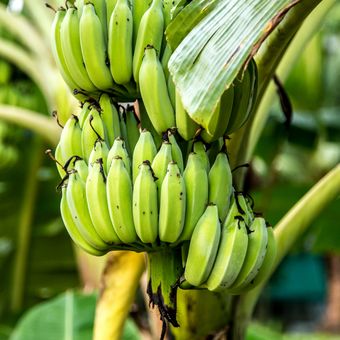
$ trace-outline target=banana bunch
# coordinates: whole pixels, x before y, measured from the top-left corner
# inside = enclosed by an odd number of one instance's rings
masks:
[[[263,217],[253,213],[248,200],[240,193],[233,192],[230,210],[221,226],[217,208],[215,204],[208,205],[204,213],[194,229],[186,255],[183,288],[193,287],[213,291],[224,291],[230,294],[237,295],[252,289],[265,279],[269,274],[275,260],[276,252],[276,243],[272,227],[268,225]]]

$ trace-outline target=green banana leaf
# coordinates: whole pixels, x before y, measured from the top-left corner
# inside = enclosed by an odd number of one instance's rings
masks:
[[[249,59],[256,51],[267,36],[282,19],[289,9],[300,1],[284,0],[254,0],[250,1],[228,0],[194,0],[179,13],[168,27],[167,32],[167,39],[174,52],[169,62],[169,69],[176,85],[182,97],[184,105],[190,115],[196,112],[212,112],[222,94],[232,83]]]

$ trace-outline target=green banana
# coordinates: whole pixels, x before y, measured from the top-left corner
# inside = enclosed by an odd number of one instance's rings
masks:
[[[107,20],[108,30],[109,28],[109,27],[111,16],[116,5],[117,1],[118,0],[106,0],[106,8]]]
[[[76,83],[80,89],[90,92],[96,91],[97,90],[95,86],[91,81],[85,68],[84,63],[80,41],[79,22],[77,11],[74,7],[70,7],[67,11],[60,28],[60,38],[61,42],[62,52],[65,58],[65,62],[72,78]]]
[[[135,44],[137,39],[137,35],[139,30],[140,23],[143,16],[149,7],[151,3],[151,0],[134,0],[132,5],[133,21],[133,42],[135,46]]]
[[[143,243],[153,243],[156,241],[158,234],[158,210],[157,187],[151,166],[149,161],[144,161],[140,166],[138,175],[135,181],[133,189],[133,218],[137,235]]]
[[[168,141],[164,141],[160,149],[155,156],[152,162],[152,167],[154,174],[156,178],[156,183],[158,191],[158,198],[160,202],[161,196],[161,189],[163,181],[166,175],[169,163],[173,160],[172,155],[171,145]]]
[[[107,7],[106,0],[85,0],[85,4],[90,3],[92,3],[94,7],[96,15],[97,15],[101,23],[102,28],[104,36],[104,40],[105,44],[107,43],[108,39],[108,30],[107,11]]]
[[[162,183],[161,190],[161,194],[159,214],[159,239],[164,242],[173,243],[177,241],[181,234],[184,226],[186,203],[186,193],[184,180],[176,163],[174,162],[170,162],[167,168],[167,172]]]
[[[205,166],[200,157],[195,153],[190,153],[189,155],[187,164],[183,175],[185,183],[186,191],[186,212],[185,221],[182,234],[181,235],[180,240],[190,240],[191,236],[196,225],[199,219],[204,212],[208,203],[208,177]]]
[[[217,205],[220,218],[223,222],[226,217],[229,209],[230,201],[233,192],[232,181],[232,175],[227,156],[225,152],[220,152],[217,157],[209,173],[209,201]]]
[[[94,248],[90,243],[86,241],[78,229],[77,225],[74,221],[69,207],[67,201],[66,195],[66,191],[67,185],[63,185],[61,189],[62,191],[62,196],[60,204],[60,208],[61,216],[68,233],[75,244],[86,252],[92,255],[96,256],[100,256],[106,254],[107,247],[102,247],[104,248],[98,249]]]
[[[80,180],[81,179],[85,184],[88,176],[88,167],[84,159],[78,157],[74,157],[71,161],[70,163],[71,169],[74,168],[79,176]]]
[[[166,43],[161,59],[161,62],[163,69],[166,81],[168,81],[169,75],[170,75],[168,67],[168,62],[172,54],[172,51],[170,45]],[[163,42],[165,41],[164,39]]]
[[[140,70],[144,53],[145,48],[149,45],[153,46],[160,54],[163,35],[164,23],[163,13],[162,8],[162,0],[152,0],[151,6],[146,10],[141,19],[137,35],[133,58],[133,76],[137,84],[140,82]]]
[[[187,141],[192,139],[195,137],[196,133],[199,128],[199,126],[196,122],[192,120],[186,111],[183,105],[180,95],[178,91],[176,91],[176,98],[175,100],[176,104],[175,109],[176,125],[178,133],[180,134],[183,139]]]
[[[90,102],[86,101],[82,104],[82,105],[81,109],[77,116],[79,121],[79,125],[81,128],[82,129],[84,125],[84,123],[86,119],[90,112]]]
[[[56,164],[58,172],[61,178],[63,178],[66,174],[66,172],[63,167],[65,164],[64,159],[63,161],[62,150],[60,143],[57,144],[54,154],[54,158],[57,160]]]
[[[107,243],[110,244],[121,243],[121,242],[117,235],[111,222],[110,216],[108,208],[107,198],[106,191],[106,178],[104,172],[103,162],[101,158],[100,158],[94,162],[90,168],[86,183],[86,197],[89,213],[94,227],[99,236]]]
[[[148,115],[157,133],[161,134],[171,127],[175,126],[175,122],[174,111],[169,96],[163,70],[160,62],[157,57],[155,48],[149,45],[145,50],[145,55],[140,68],[139,78],[140,92]]]
[[[95,143],[93,149],[90,154],[88,162],[90,170],[94,163],[96,163],[99,159],[103,160],[101,161],[102,163],[103,169],[105,176],[107,173],[107,160],[109,152],[109,150],[104,140],[98,139]]]
[[[168,92],[170,100],[170,101],[174,109],[176,105],[176,87],[172,77],[170,73],[167,80],[166,79]]]
[[[110,69],[112,77],[117,84],[125,84],[129,82],[132,76],[132,69],[133,51],[132,47],[133,41],[133,20],[132,13],[127,0],[118,0],[116,5],[112,13],[109,24],[108,52],[110,63]]]
[[[193,152],[194,152],[200,157],[205,167],[208,174],[210,170],[210,162],[207,154],[206,149],[204,145],[201,141],[195,141],[193,144]]]
[[[100,112],[96,108],[92,107],[92,108],[84,123],[83,128],[81,135],[82,151],[83,156],[86,161],[88,160],[94,146],[95,142],[99,139],[104,140],[105,134],[104,126],[102,121]]]
[[[127,243],[132,243],[138,240],[133,220],[132,203],[132,185],[130,176],[128,171],[125,167],[124,163],[121,157],[117,157],[112,160],[110,169],[108,173],[106,189],[107,195],[108,206],[111,220],[117,235],[122,242]]]
[[[66,193],[67,204],[68,204],[72,217],[79,231],[86,241],[91,244],[95,248],[100,250],[108,248],[108,245],[100,238],[95,229],[92,223],[87,204],[86,197],[85,183],[80,177],[76,170],[70,171]]]
[[[168,137],[169,141],[171,144],[171,150],[172,158],[177,164],[179,168],[181,173],[183,173],[184,169],[183,157],[182,152],[177,142],[174,134],[176,133],[176,129],[170,129],[172,130],[168,130]]]
[[[140,133],[139,128],[139,121],[137,117],[133,106],[129,105],[128,104],[126,111],[126,127],[128,143],[130,150],[131,154],[132,153],[139,138]]]
[[[114,158],[119,157],[122,159],[125,166],[126,171],[130,174],[131,172],[131,162],[130,157],[126,149],[125,143],[123,139],[119,137],[117,138],[116,138],[109,152],[107,159],[107,173],[109,172],[112,162]]]
[[[255,217],[255,218],[250,228],[250,232],[248,236],[248,247],[245,259],[243,265],[239,274],[233,284],[226,290],[232,294],[237,294],[253,280],[256,276],[261,267],[265,257],[268,243],[268,233],[265,220],[261,217]]]
[[[133,181],[134,183],[139,171],[139,167],[143,162],[147,160],[152,163],[157,152],[156,146],[154,142],[153,138],[150,132],[144,129],[140,134],[140,135],[133,152],[132,163],[132,169]]]
[[[208,278],[213,266],[217,252],[220,239],[221,228],[218,213],[217,205],[209,204],[194,229],[190,242],[188,254],[185,269],[184,276],[187,282],[194,286],[201,286]]]
[[[91,2],[84,5],[82,14],[79,23],[79,27],[81,50],[88,75],[92,82],[98,89],[105,90],[113,87],[113,80],[109,68],[106,63],[107,57],[106,42],[105,44],[103,29],[100,20],[96,14],[94,6]]]
[[[120,125],[120,119],[119,114],[115,105],[109,95],[104,93],[100,96],[99,103],[101,110],[101,116],[105,127],[106,137],[107,142],[108,140],[108,145],[111,146],[116,138],[121,136]]]

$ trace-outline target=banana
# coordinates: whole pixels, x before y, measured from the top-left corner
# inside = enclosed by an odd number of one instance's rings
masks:
[[[83,155],[81,143],[81,137],[82,131],[79,125],[78,116],[72,115],[67,121],[61,133],[59,144],[60,151],[60,155],[58,159],[64,165],[71,157],[76,155],[80,157]]]
[[[220,237],[221,228],[218,215],[218,209],[216,205],[210,204],[208,206],[196,225],[191,238],[189,248],[185,269],[184,276],[187,282],[194,286],[201,286],[208,278],[213,266],[218,248]]]
[[[243,265],[239,274],[233,284],[229,287],[227,291],[232,294],[238,294],[245,287],[255,278],[261,267],[265,257],[268,243],[268,233],[265,220],[261,217],[255,217],[255,218],[250,228],[250,232],[248,236],[248,247],[245,259]]]
[[[133,43],[135,44],[137,39],[137,35],[139,30],[140,23],[143,16],[149,7],[151,3],[151,0],[134,0],[133,3],[132,7],[133,19]]]
[[[171,127],[175,126],[175,122],[174,111],[169,96],[163,70],[160,62],[157,57],[155,48],[149,45],[145,50],[145,54],[140,69],[139,78],[140,92],[148,115],[157,133],[161,134]]]
[[[107,9],[106,0],[86,0],[85,3],[92,3],[95,9],[96,14],[100,20],[104,36],[104,40],[105,44],[107,43],[108,39],[108,28],[107,13]]]
[[[184,226],[183,231],[181,235],[180,240],[190,240],[193,231],[199,219],[204,212],[208,203],[208,177],[205,166],[201,158],[197,154],[192,152],[189,155],[187,164],[183,175],[185,183],[186,191],[186,213]]]
[[[120,125],[120,119],[118,111],[115,105],[109,95],[104,93],[100,96],[99,103],[101,109],[102,119],[105,127],[106,137],[107,142],[108,140],[108,145],[111,146],[116,138],[121,136]]]
[[[159,214],[159,239],[164,242],[173,243],[177,241],[183,229],[185,217],[186,201],[186,193],[184,180],[176,163],[171,161],[168,166],[166,175],[164,178],[161,188],[161,194]]]
[[[255,95],[255,86],[256,82],[255,69],[256,65],[254,61],[251,61],[248,66],[244,73],[242,81],[236,79],[234,89],[234,102],[232,110],[226,131],[227,134],[230,134],[241,128],[248,118],[250,114],[252,108]]]
[[[90,154],[88,163],[90,171],[92,166],[93,168],[94,163],[98,161],[98,159],[99,159],[103,160],[101,161],[103,169],[105,176],[107,173],[107,160],[109,152],[109,150],[104,140],[98,139],[95,143],[93,149]]]
[[[79,231],[86,241],[91,244],[95,248],[100,250],[108,248],[108,245],[100,238],[95,229],[92,223],[87,204],[86,197],[85,183],[80,177],[76,170],[69,172],[69,178],[66,193],[67,204],[68,204],[72,217]]]
[[[126,127],[128,143],[130,149],[130,153],[132,153],[139,138],[140,133],[139,128],[139,121],[137,117],[133,106],[129,105],[128,104],[126,111]]]
[[[210,170],[210,164],[209,159],[207,154],[206,149],[204,145],[201,141],[195,141],[193,144],[193,152],[194,152],[200,157],[205,167],[208,174]]]
[[[106,42],[105,44],[103,29],[100,20],[96,14],[94,6],[92,3],[85,3],[79,23],[79,27],[81,50],[88,75],[92,82],[98,89],[105,90],[113,87],[113,82],[110,70],[106,63],[107,57]]]
[[[80,19],[84,5],[84,1],[86,0],[75,0],[74,3],[74,4],[78,11],[78,16]]]
[[[116,5],[112,13],[109,24],[108,52],[110,63],[110,69],[112,77],[117,84],[125,84],[129,82],[132,76],[132,69],[133,51],[132,47],[133,41],[133,19],[131,10],[129,6],[128,0],[118,0]]]
[[[176,104],[176,88],[172,77],[170,73],[166,81],[167,83],[167,87],[170,100],[171,103],[174,108],[175,108]]]
[[[169,72],[168,63],[170,58],[172,54],[172,51],[170,45],[166,43],[161,59],[161,62],[163,69],[166,81],[168,81],[169,76]],[[163,42],[165,41],[164,39]]]
[[[172,155],[172,150],[170,142],[166,141],[164,141],[160,149],[155,156],[152,162],[152,167],[154,174],[156,178],[156,182],[158,191],[158,198],[160,202],[161,196],[161,190],[163,181],[166,175],[169,163],[173,160]]]
[[[107,198],[106,191],[106,178],[104,172],[103,160],[100,158],[92,164],[90,169],[88,177],[86,181],[86,197],[89,213],[94,227],[99,236],[107,243],[110,244],[121,243],[120,239],[119,239],[111,222],[110,216],[108,208]]]
[[[127,171],[129,175],[131,172],[131,161],[128,152],[127,152],[124,140],[122,138],[118,137],[119,138],[116,138],[109,152],[107,159],[107,173],[109,172],[112,162],[112,161],[115,157],[119,157],[122,159],[125,166],[126,171]]]
[[[150,132],[144,129],[140,134],[140,135],[133,152],[132,163],[132,169],[133,181],[134,183],[139,171],[139,167],[143,162],[147,160],[152,163],[157,152],[156,146],[154,142],[153,138]]]
[[[65,162],[63,160],[62,151],[60,143],[58,143],[55,150],[54,157],[57,161],[56,164],[58,172],[61,178],[63,178],[66,174],[66,172],[62,166],[64,166]]]
[[[62,196],[60,204],[60,208],[61,216],[68,233],[75,244],[86,252],[92,255],[96,256],[100,256],[105,254],[107,249],[106,247],[99,249],[94,248],[91,244],[86,241],[78,229],[77,225],[74,221],[67,202],[66,193],[66,189],[67,185],[63,185],[61,189],[62,191]]]
[[[163,35],[164,23],[163,13],[162,8],[162,0],[152,0],[151,6],[146,10],[141,19],[137,35],[133,58],[133,76],[137,84],[140,82],[140,70],[144,53],[145,48],[149,45],[153,46],[160,54]]]
[[[66,14],[66,10],[60,6],[57,11],[54,18],[52,25],[51,32],[51,46],[52,52],[54,59],[63,78],[67,85],[73,90],[80,87],[73,79],[69,70],[66,63],[65,57],[62,50],[61,41],[60,30],[62,22]]]
[[[111,16],[116,5],[117,1],[118,0],[106,0],[106,7],[107,21],[108,29],[109,27]]]
[[[81,128],[82,129],[84,125],[84,123],[86,119],[90,112],[90,102],[86,101],[82,104],[82,105],[81,109],[77,116],[79,121],[79,125]]]
[[[176,133],[176,129],[172,129],[168,131],[168,137],[169,141],[171,144],[171,150],[172,158],[177,164],[179,168],[181,173],[183,173],[184,168],[182,151],[181,150],[177,142],[174,134]]]
[[[63,20],[60,29],[60,38],[61,42],[62,52],[65,58],[65,62],[68,69],[72,78],[76,83],[80,89],[90,92],[96,91],[97,89],[91,81],[89,77],[85,68],[82,53],[80,41],[79,20],[76,8],[73,7],[69,7]]]
[[[143,243],[153,243],[156,241],[158,234],[158,204],[157,187],[151,166],[149,161],[144,161],[140,166],[139,173],[135,181],[133,189],[133,218],[137,235]]]
[[[99,139],[104,140],[105,134],[104,126],[102,121],[100,112],[93,106],[84,123],[82,132],[81,137],[82,149],[82,153],[85,160],[88,161],[90,155],[94,146],[95,142]]]
[[[107,178],[107,183],[106,188],[108,205],[111,221],[120,240],[125,243],[132,243],[138,240],[134,225],[132,207],[132,185],[129,173],[126,169],[122,158],[117,157],[113,159]]]
[[[204,141],[208,143],[212,143],[212,142],[217,140],[224,135],[230,118],[233,106],[234,95],[234,91],[233,87],[231,87],[225,91],[221,97],[219,104],[213,113],[209,118],[207,129],[202,131],[201,136]]]
[[[178,91],[176,91],[176,95],[175,102],[176,102],[175,109],[176,125],[178,133],[179,133],[184,140],[188,141],[194,138],[198,129],[199,129],[199,125],[190,118],[190,117],[184,108],[180,95]]]
[[[224,152],[220,152],[217,157],[209,173],[209,201],[217,205],[220,218],[222,222],[226,218],[230,203],[230,200],[233,192],[232,181],[232,175],[227,156]]]
[[[224,224],[222,228],[220,243],[219,245],[215,262],[206,284],[207,289],[211,291],[218,291],[230,287],[236,279],[240,272],[246,256],[248,244],[248,236],[245,223],[241,215],[239,215],[236,208],[236,215],[234,211],[230,215],[234,218],[229,222]]]
[[[88,167],[84,159],[77,157],[75,157],[71,160],[70,165],[71,169],[74,168],[82,181],[85,183],[87,179],[88,175]]]

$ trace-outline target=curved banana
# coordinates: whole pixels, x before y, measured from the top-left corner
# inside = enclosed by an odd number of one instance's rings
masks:
[[[222,222],[226,218],[229,208],[230,204],[230,200],[233,192],[232,181],[232,175],[227,156],[225,152],[220,152],[217,156],[215,161],[209,173],[209,201],[217,205],[220,218]]]
[[[74,157],[71,161],[70,163],[70,167],[71,169],[74,168],[82,181],[83,181],[85,184],[88,176],[88,168],[87,164],[84,159],[78,157]]]
[[[120,124],[120,117],[117,109],[115,105],[109,95],[103,92],[99,99],[99,103],[101,110],[101,116],[104,123],[106,135],[106,140],[108,141],[108,145],[111,147],[114,141],[117,137],[121,137]]]
[[[149,45],[145,50],[145,54],[140,68],[139,79],[140,90],[142,99],[151,122],[158,134],[162,134],[170,128],[175,126],[175,121],[174,112],[168,92],[163,70],[160,62],[157,57],[155,48]]]
[[[109,152],[109,150],[104,140],[98,139],[95,143],[93,149],[90,154],[88,162],[89,168],[91,171],[91,168],[98,160],[99,159],[103,160],[101,161],[103,169],[105,176],[107,173],[107,160]]]
[[[111,222],[108,207],[106,191],[106,176],[105,178],[103,163],[101,158],[100,158],[94,162],[90,168],[88,177],[86,183],[86,198],[90,216],[94,227],[99,236],[107,243],[110,244],[121,243],[120,239],[119,239]]]
[[[133,41],[134,45],[135,45],[137,38],[138,33],[141,20],[144,14],[147,10],[148,9],[150,4],[150,0],[133,0],[132,6],[133,20]]]
[[[133,58],[133,76],[137,84],[140,82],[140,70],[144,53],[145,48],[149,45],[153,46],[160,54],[163,35],[164,23],[163,13],[162,6],[162,0],[152,0],[151,6],[146,10],[141,19],[137,35]]]
[[[128,0],[118,0],[111,16],[109,24],[108,47],[108,52],[110,63],[110,69],[112,77],[117,84],[125,84],[129,82],[132,76],[133,45],[133,19],[131,10],[129,6]]]
[[[118,0],[106,0],[106,8],[107,20],[107,24],[109,30],[109,27],[111,16],[116,5],[117,1]]]
[[[176,91],[176,100],[175,98],[176,103],[175,110],[176,124],[177,130],[181,137],[187,141],[192,139],[195,137],[196,133],[199,128],[199,126],[196,122],[192,120],[184,108],[180,95],[178,91]]]
[[[92,3],[85,3],[79,23],[79,27],[81,50],[88,75],[92,82],[98,89],[105,90],[113,87],[113,80],[109,68],[106,63],[107,55],[106,44],[104,40],[104,34],[101,22],[96,14],[94,6]]]
[[[126,111],[126,127],[128,143],[130,150],[131,154],[132,153],[139,138],[140,133],[139,128],[139,121],[137,117],[133,106],[129,105],[128,104]]]
[[[91,2],[93,5],[95,9],[95,12],[99,19],[100,20],[104,36],[104,40],[105,44],[107,43],[108,39],[108,30],[107,11],[107,1],[105,0],[86,0],[85,3],[87,3]]]
[[[169,141],[171,144],[171,150],[172,158],[177,164],[179,168],[181,173],[183,173],[184,169],[183,157],[182,152],[177,142],[174,134],[176,131],[176,129],[172,129],[168,131],[168,137]]]
[[[210,170],[210,162],[207,154],[206,149],[204,145],[201,141],[195,141],[193,144],[193,152],[194,152],[200,157],[205,167],[208,174]]]
[[[125,166],[126,171],[127,171],[129,175],[131,172],[131,161],[128,152],[127,152],[124,140],[122,138],[118,137],[119,138],[116,138],[109,152],[107,159],[107,173],[109,172],[112,162],[113,158],[119,157],[122,159]]]
[[[186,204],[186,193],[184,180],[176,163],[171,161],[168,166],[166,175],[164,178],[161,188],[161,194],[159,214],[159,239],[164,242],[173,243],[177,241],[181,234],[183,229],[185,216]]]
[[[158,234],[158,202],[157,187],[151,166],[149,161],[144,161],[140,166],[139,173],[135,181],[133,189],[133,218],[137,235],[143,243],[153,243],[156,241]]]
[[[82,53],[80,42],[79,24],[79,20],[76,8],[72,7],[69,7],[63,20],[60,29],[60,36],[61,42],[62,52],[65,58],[65,62],[72,78],[81,89],[90,92],[96,91],[97,90],[95,86],[91,81],[89,77],[85,68]]]
[[[189,155],[187,164],[183,175],[185,183],[186,191],[186,212],[185,221],[182,233],[179,240],[190,240],[191,236],[196,225],[198,221],[204,212],[208,203],[208,175],[204,164],[201,159],[196,153],[192,152]]]
[[[66,195],[67,203],[69,207],[72,217],[79,231],[86,241],[91,244],[95,248],[100,250],[107,249],[108,245],[100,238],[95,229],[92,223],[87,204],[86,197],[85,183],[80,177],[77,171],[72,171],[69,175],[68,186],[67,184]]]
[[[154,174],[156,178],[156,183],[158,191],[158,195],[159,202],[161,199],[161,190],[163,181],[166,175],[169,163],[173,160],[172,157],[172,152],[171,145],[168,141],[164,141],[160,149],[155,156],[152,162],[152,167]]]
[[[86,252],[92,255],[96,256],[100,256],[105,254],[107,249],[106,247],[99,249],[94,248],[91,244],[86,241],[78,229],[77,225],[74,221],[67,202],[66,193],[66,189],[67,185],[63,185],[61,189],[62,189],[62,196],[60,204],[60,208],[61,216],[68,233],[75,244]]]
[[[82,103],[81,109],[77,116],[79,120],[79,124],[82,130],[84,123],[86,119],[90,112],[90,105],[91,105],[88,101],[84,101],[86,102]]]
[[[218,215],[218,210],[216,205],[208,205],[208,206],[196,225],[191,238],[186,263],[184,275],[186,281],[194,286],[201,286],[208,278],[213,266],[218,248],[220,237],[221,228]]]
[[[140,135],[133,152],[132,163],[132,169],[133,181],[134,183],[139,171],[139,167],[143,162],[147,160],[152,163],[157,152],[156,146],[153,139],[152,135],[149,131],[144,129],[140,134]]]
[[[117,157],[113,159],[107,178],[107,183],[106,188],[108,205],[111,221],[120,240],[125,243],[132,243],[138,240],[133,221],[132,204],[132,185],[129,173],[126,169],[122,158]]]
[[[245,259],[243,265],[239,274],[233,284],[226,290],[232,294],[239,294],[240,290],[248,285],[256,276],[261,267],[265,257],[268,243],[268,233],[266,224],[265,220],[261,217],[255,217],[255,218],[250,228],[250,231],[248,237],[248,247]]]
[[[169,75],[170,75],[168,67],[168,63],[170,58],[172,54],[172,51],[170,46],[167,42],[166,44],[163,53],[162,52],[161,62],[163,69],[166,81],[168,81]],[[163,41],[164,43],[164,40]]]

